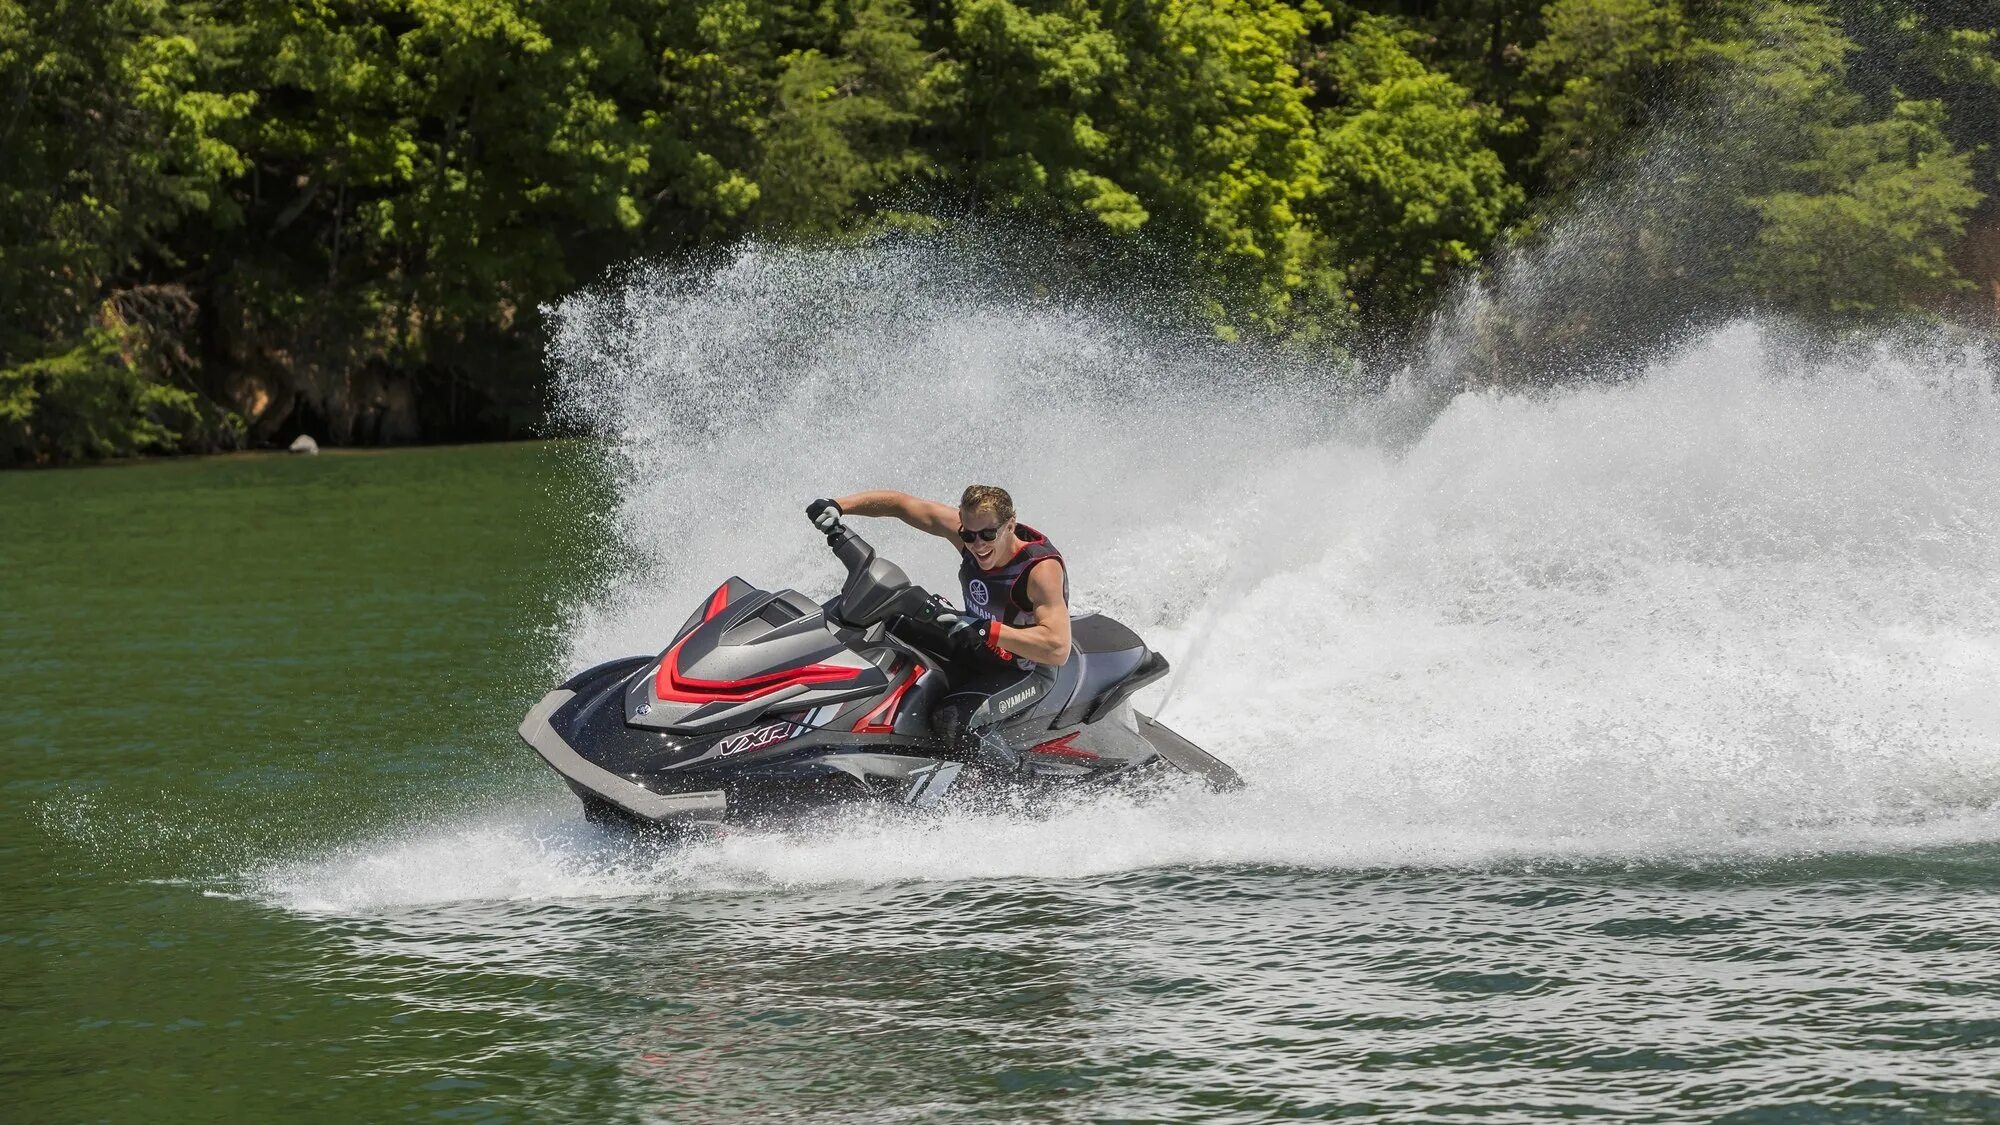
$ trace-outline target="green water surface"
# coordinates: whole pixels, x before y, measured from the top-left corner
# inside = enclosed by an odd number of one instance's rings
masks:
[[[326,952],[308,924],[258,905],[204,895],[208,882],[261,858],[341,841],[404,818],[437,815],[520,786],[537,771],[511,735],[522,701],[543,689],[551,614],[581,563],[566,513],[577,498],[560,447],[529,444],[298,457],[256,456],[0,475],[0,667],[5,815],[0,821],[0,903],[4,903],[4,1100],[48,1119],[274,1113],[317,1106],[386,1110],[458,1103],[459,1095],[425,1090],[429,1079],[364,1093],[356,1073],[387,1063],[378,1036],[408,1018],[393,1005],[325,989],[303,967]]]
[[[1266,866],[1146,867],[1095,877],[870,881],[866,855],[830,865],[809,844],[736,853],[760,878],[719,878],[717,860],[657,854],[581,825],[572,800],[514,739],[515,723],[556,674],[566,610],[600,561],[587,547],[597,487],[563,446],[519,445],[295,458],[251,457],[0,475],[0,987],[0,1114],[20,1121],[339,1120],[1479,1120],[2000,1121],[2000,853],[1989,843],[1888,855],[1815,856],[1748,867],[1512,864],[1493,870],[1324,870]]]

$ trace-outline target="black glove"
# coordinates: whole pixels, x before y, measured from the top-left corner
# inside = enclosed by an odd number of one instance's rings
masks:
[[[954,615],[944,615],[939,618],[939,623],[947,626],[946,647],[956,656],[971,657],[988,648],[987,640],[990,624],[988,620],[967,615],[956,615],[956,620],[948,620]]]
[[[839,504],[830,499],[816,499],[807,506],[806,513],[816,528],[823,532],[830,534],[844,513]]]

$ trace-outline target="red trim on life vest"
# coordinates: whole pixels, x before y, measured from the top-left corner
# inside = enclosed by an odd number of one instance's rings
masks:
[[[905,677],[888,697],[862,717],[851,730],[855,733],[874,734],[893,734],[895,722],[903,697],[921,676],[923,669],[920,664],[913,664]]]
[[[1034,568],[1043,563],[1053,561],[1061,564],[1063,560],[1060,552],[1051,548],[1052,553],[1029,561],[1015,577],[1009,588],[1009,597],[1015,604],[1015,608],[1023,612],[1033,613],[1034,608],[1033,603],[1029,600],[1028,579]]]
[[[1031,747],[1029,752],[1094,761],[1099,759],[1100,755],[1090,751],[1077,748],[1070,744],[1084,732],[1076,731]]]

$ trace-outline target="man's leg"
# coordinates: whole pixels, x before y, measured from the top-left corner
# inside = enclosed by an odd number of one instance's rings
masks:
[[[957,686],[940,702],[933,714],[933,727],[945,744],[964,754],[980,769],[1002,774],[1017,775],[1025,773],[1026,763],[1022,752],[1005,741],[991,723],[975,723],[974,715],[988,699],[1017,687],[1029,678],[1029,674],[1011,668],[995,671],[981,671]]]

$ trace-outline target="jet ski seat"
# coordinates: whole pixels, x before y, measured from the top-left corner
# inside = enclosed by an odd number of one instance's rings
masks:
[[[1167,661],[1150,651],[1138,635],[1116,620],[1095,612],[1071,617],[1073,657],[1061,670],[1057,688],[1069,687],[1065,704],[1054,724],[1061,727],[1086,721],[1084,717],[1101,706],[1111,706],[1135,689],[1165,673]]]
[[[1144,642],[1138,635],[1118,621],[1095,612],[1072,616],[1072,641],[1074,649],[1083,654],[1106,654],[1145,649]]]

